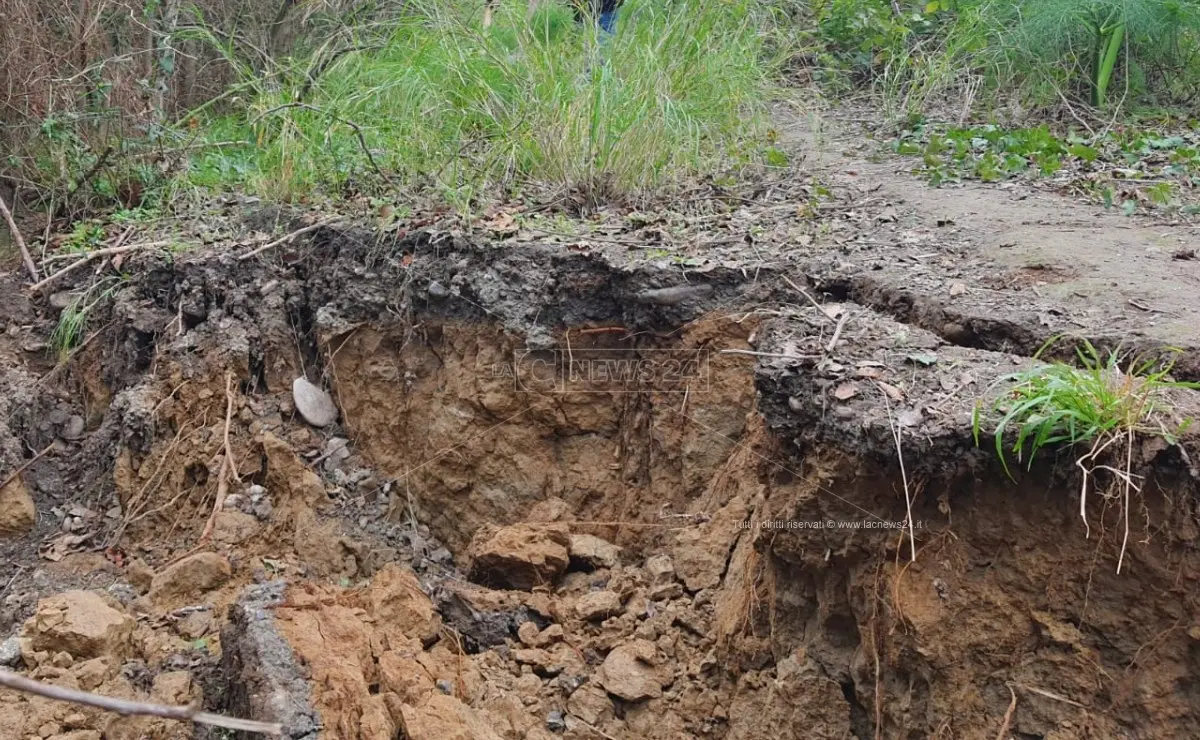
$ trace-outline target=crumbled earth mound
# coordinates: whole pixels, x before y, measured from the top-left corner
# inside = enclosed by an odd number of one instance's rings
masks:
[[[1091,738],[1200,736],[1194,587],[1197,576],[1196,438],[1140,446],[1130,464],[1139,484],[1127,547],[1120,495],[1097,488],[1081,522],[1078,473],[1069,450],[1010,478],[970,434],[974,400],[1031,359],[1006,353],[980,321],[970,325],[989,341],[964,341],[845,281],[852,271],[798,249],[766,259],[714,252],[699,265],[524,241],[498,248],[485,237],[427,227],[402,234],[326,227],[253,260],[236,260],[230,244],[170,256],[137,254],[98,331],[61,367],[47,366],[43,349],[56,309],[0,281],[0,298],[14,307],[0,336],[0,554],[12,570],[0,573],[0,660],[42,680],[123,697],[182,703],[284,724],[292,740],[805,738]],[[0,737],[69,740],[225,737],[161,720],[120,718],[6,692],[0,693]],[[1053,327],[1025,324],[1027,348]],[[1179,393],[1180,414],[1197,411],[1191,393]]]

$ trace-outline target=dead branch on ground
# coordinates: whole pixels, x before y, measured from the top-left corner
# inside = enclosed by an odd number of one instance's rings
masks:
[[[37,283],[39,276],[36,267],[23,236],[18,228],[6,202],[0,196],[0,213],[3,217],[19,250],[26,267],[29,272],[32,282]]]
[[[99,249],[90,252],[80,259],[63,268],[57,272],[31,286],[31,292],[36,292],[46,287],[65,275],[97,259],[113,256],[143,249],[167,246],[172,242],[166,241],[159,241],[146,243]]]
[[[289,242],[298,237],[338,222],[340,220],[335,218],[322,221],[296,230],[286,235],[244,254],[236,258],[240,261],[244,261],[276,247]]]
[[[7,670],[0,669],[0,686],[50,699],[93,707],[125,716],[148,716],[181,721],[190,721],[195,723],[237,731],[254,732],[277,736],[282,735],[282,727],[278,724],[227,717],[203,711],[187,706],[176,706],[130,701],[42,683],[25,677]]]
[[[46,447],[31,458],[20,465],[0,483],[0,492],[4,489],[16,479],[26,469],[39,459],[51,451],[54,447],[54,442]]]

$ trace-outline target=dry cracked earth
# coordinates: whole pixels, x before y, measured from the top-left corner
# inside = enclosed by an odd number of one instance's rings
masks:
[[[292,740],[903,738],[1131,739],[1200,737],[1200,625],[1194,597],[1199,565],[1195,438],[1137,445],[1132,537],[1118,575],[1124,509],[1101,488],[1081,522],[1078,473],[1069,449],[1006,477],[992,451],[972,440],[971,411],[1052,336],[1068,330],[1108,347],[1180,347],[1179,378],[1200,381],[1199,263],[1175,258],[1196,239],[1193,229],[1108,216],[1053,194],[972,185],[937,191],[856,152],[848,131],[815,134],[811,120],[791,116],[782,130],[806,159],[785,175],[733,193],[710,183],[670,208],[605,211],[574,222],[510,204],[475,221],[354,219],[317,229],[250,259],[236,258],[314,216],[235,200],[216,204],[187,252],[137,252],[118,267],[129,276],[89,319],[85,341],[63,361],[47,350],[61,308],[101,273],[82,269],[44,295],[31,295],[13,272],[0,279],[0,663],[43,682],[129,699],[198,706],[219,713],[281,723]],[[237,733],[156,718],[125,716],[0,690],[0,737],[45,740],[226,739]],[[1188,391],[1173,399],[1182,418],[1198,406]]]

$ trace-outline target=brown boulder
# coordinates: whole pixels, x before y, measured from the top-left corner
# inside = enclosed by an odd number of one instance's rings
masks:
[[[14,537],[24,535],[32,529],[36,522],[36,509],[32,498],[22,480],[20,475],[18,475],[0,490],[0,537]]]
[[[404,705],[401,709],[401,726],[408,740],[501,740],[501,736],[480,715],[457,699],[447,695],[434,693],[419,707]]]
[[[139,558],[135,558],[127,564],[125,573],[127,581],[138,590],[139,593],[146,593],[150,588],[152,584],[154,576],[154,570]]]
[[[472,543],[468,551],[471,562],[471,577],[478,582],[493,586],[525,590],[552,583],[566,568],[569,562],[569,536],[567,526],[560,524],[520,524],[495,530],[481,532]]]
[[[419,704],[422,699],[435,691],[435,681],[423,665],[414,658],[397,651],[389,651],[379,658],[378,664],[381,687],[384,691],[397,694],[403,703],[413,705]]]
[[[609,653],[599,671],[599,682],[609,693],[628,701],[635,702],[657,698],[662,695],[662,681],[653,664],[656,656],[656,648],[654,644],[644,640],[635,640],[614,649]]]
[[[604,590],[587,593],[578,600],[575,605],[575,611],[580,618],[586,621],[600,620],[622,613],[622,603],[619,595],[611,591]]]
[[[412,572],[394,563],[389,563],[374,576],[367,594],[376,629],[387,637],[389,647],[395,649],[407,644],[410,638],[420,639],[427,646],[437,635],[442,624],[430,599],[421,588],[420,583]]]
[[[569,542],[569,553],[570,559],[590,568],[612,568],[619,564],[621,551],[620,547],[596,536],[584,534],[571,534]]]
[[[607,693],[601,688],[593,684],[586,684],[571,694],[567,702],[567,711],[591,725],[597,725],[614,717],[614,706]]]
[[[75,658],[86,660],[103,656],[124,657],[130,650],[136,622],[132,616],[120,609],[99,593],[77,590],[54,595],[40,601],[35,614],[25,623],[22,634],[29,642],[30,650],[37,652],[57,653],[65,651]]]
[[[227,559],[215,553],[199,553],[188,557],[168,567],[154,576],[148,596],[151,602],[158,606],[191,601],[201,594],[224,585],[231,578],[231,566]]]

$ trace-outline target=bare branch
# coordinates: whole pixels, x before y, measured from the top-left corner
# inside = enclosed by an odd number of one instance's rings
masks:
[[[82,258],[35,284],[31,287],[31,291],[35,292],[56,281],[66,274],[96,259],[112,256],[142,249],[169,246],[170,240],[99,249],[90,252]]]
[[[238,261],[244,261],[273,248],[288,242],[300,236],[317,230],[323,227],[336,223],[339,219],[335,218],[319,222],[296,230],[278,239],[237,257]]]
[[[193,707],[164,705],[124,700],[42,683],[0,668],[0,686],[54,700],[68,702],[97,708],[126,716],[149,716],[181,721],[189,721],[205,725],[238,731],[253,732],[277,736],[282,735],[282,728],[280,724],[233,718],[197,710]]]
[[[36,283],[39,278],[37,270],[27,246],[3,197],[0,197],[0,215],[2,215],[13,237],[14,241],[17,245],[32,281]]]
[[[224,452],[220,469],[218,475],[218,486],[213,509],[200,537],[201,545],[207,543],[215,526],[217,516],[222,509],[227,498],[230,477],[239,482],[241,481],[232,452],[230,441],[230,431],[234,402],[234,397],[232,387],[232,373],[226,373],[226,412],[224,426]]]
[[[19,476],[22,472],[39,459],[51,451],[54,446],[54,442],[46,447],[31,458],[23,463],[4,479],[0,483],[0,491],[2,491]]]

